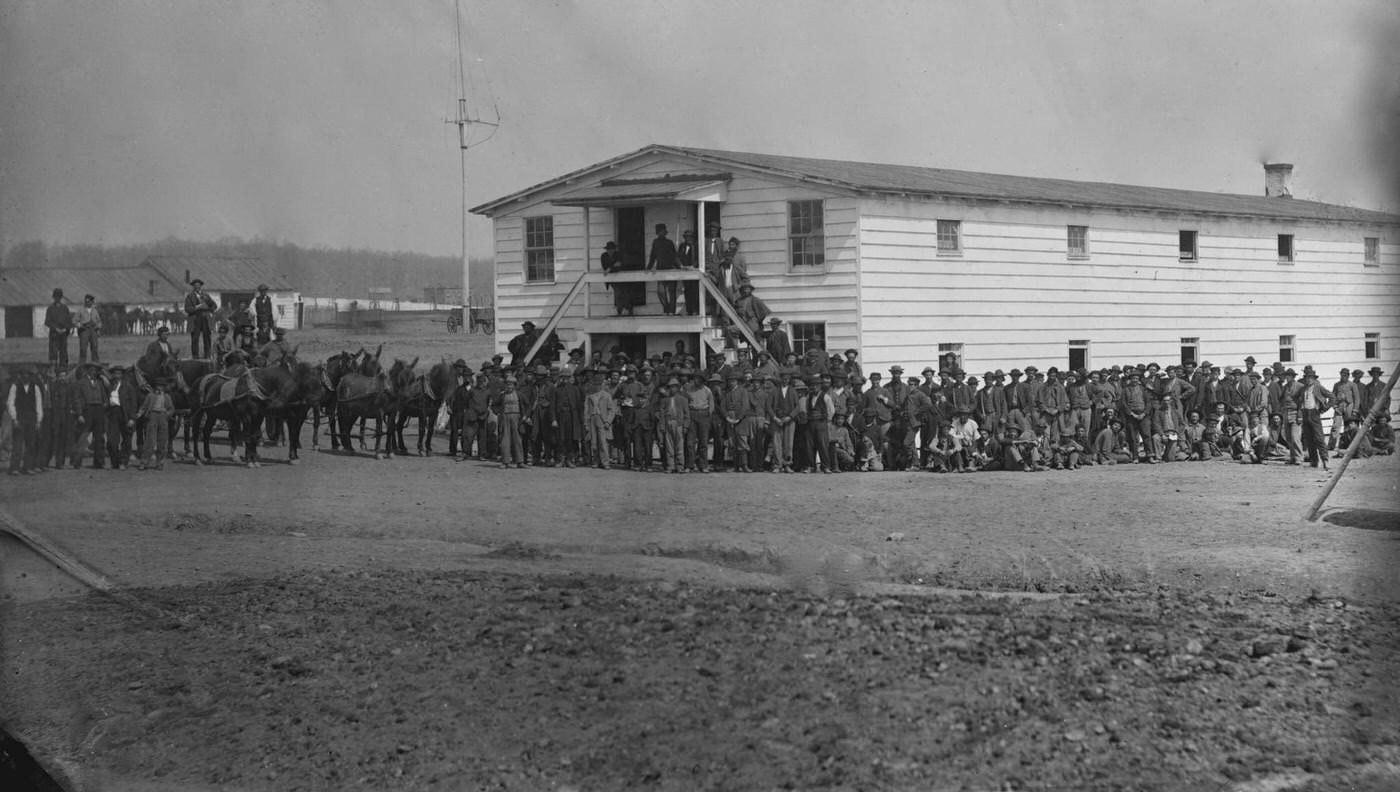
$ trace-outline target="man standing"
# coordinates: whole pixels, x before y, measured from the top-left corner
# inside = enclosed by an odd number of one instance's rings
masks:
[[[212,353],[211,345],[213,326],[213,316],[217,307],[211,297],[203,291],[203,279],[196,278],[190,281],[191,290],[185,297],[184,310],[188,318],[189,331],[191,336],[191,354],[193,358],[209,357]],[[201,356],[201,339],[203,343]]]
[[[48,409],[44,412],[47,419],[48,433],[47,443],[48,457],[43,461],[46,466],[51,460],[53,469],[60,469],[68,463],[71,455],[77,409],[74,402],[74,388],[66,367],[60,365],[54,371],[48,386]]]
[[[83,305],[74,312],[74,321],[78,330],[80,364],[88,362],[90,350],[92,362],[99,362],[98,347],[98,336],[100,335],[101,321],[99,313],[95,305],[95,295],[87,294],[84,298]]]
[[[1375,405],[1378,403],[1382,406],[1378,408],[1380,414],[1388,414],[1391,398],[1386,381],[1382,379],[1384,372],[1379,366],[1373,366],[1368,372],[1372,379],[1366,385],[1366,400],[1368,407],[1368,414],[1371,409],[1377,409]]]
[[[707,474],[710,470],[708,453],[712,422],[716,402],[710,389],[705,383],[703,373],[697,371],[691,374],[691,387],[686,394],[688,401],[688,422],[686,470],[697,470]]]
[[[1302,391],[1300,396],[1302,432],[1302,441],[1311,467],[1316,468],[1320,463],[1325,471],[1328,467],[1326,443],[1321,426],[1321,413],[1330,407],[1331,393],[1320,384],[1314,371],[1309,366],[1304,369]]]
[[[811,460],[810,472],[832,473],[833,464],[829,442],[830,424],[834,410],[832,399],[820,376],[809,380],[809,389],[806,406],[808,435]]]
[[[732,464],[734,472],[751,472],[748,464],[755,413],[754,401],[751,392],[741,385],[737,374],[731,370],[727,380],[727,388],[724,394],[722,404],[722,412],[728,428]]]
[[[38,431],[44,415],[41,390],[35,374],[28,370],[19,370],[9,389],[6,400],[6,408],[12,427],[9,475],[37,473],[41,467],[38,458],[39,437]]]
[[[105,420],[107,433],[106,443],[111,470],[127,469],[132,451],[132,443],[137,413],[140,407],[138,391],[132,387],[123,387],[125,367],[119,364],[112,366],[109,372],[111,377],[106,386],[108,391]]]
[[[501,468],[508,468],[513,464],[516,468],[523,469],[525,458],[521,434],[522,400],[516,389],[516,378],[512,375],[507,375],[504,380],[504,388],[496,399],[493,410],[498,416],[498,428]]]
[[[748,280],[746,261],[739,251],[740,241],[737,237],[731,237],[726,248],[714,261],[708,263],[710,268],[707,273],[714,284],[729,302],[735,301],[737,287]]]
[[[861,411],[866,427],[866,436],[869,446],[865,469],[873,471],[883,470],[885,448],[893,414],[893,403],[888,391],[881,386],[882,373],[874,372],[869,377],[870,388],[861,395]]]
[[[270,341],[272,331],[275,325],[272,300],[268,293],[269,287],[264,283],[258,286],[258,293],[254,301],[254,311],[256,319],[258,343],[265,344]]]
[[[678,474],[685,472],[685,428],[689,420],[690,405],[687,397],[680,393],[680,381],[672,377],[661,389],[661,395],[658,400],[657,419],[661,436],[662,460],[662,468],[664,472]]]
[[[48,329],[49,364],[68,366],[68,339],[73,327],[73,317],[69,309],[63,302],[63,292],[61,288],[54,288],[52,294],[53,302],[47,307],[45,315],[45,325]]]
[[[1345,424],[1353,419],[1359,419],[1357,412],[1359,397],[1357,386],[1351,381],[1349,368],[1341,368],[1339,374],[1339,379],[1332,390],[1334,402],[1334,412],[1328,444],[1328,451],[1336,450],[1338,458],[1343,455],[1345,446],[1338,447],[1337,442]]]
[[[740,295],[738,299],[734,301],[734,309],[740,320],[756,338],[761,337],[764,322],[771,312],[763,300],[753,295],[754,289],[751,283],[745,281],[739,285]],[[736,347],[742,335],[736,329],[730,342]]]
[[[675,244],[667,236],[668,232],[666,224],[656,224],[655,229],[656,236],[653,241],[645,271],[672,271],[678,268],[678,254]],[[675,315],[677,303],[677,282],[669,280],[658,281],[657,288],[658,298],[665,316]]]
[[[610,465],[609,444],[613,422],[616,416],[616,408],[611,393],[603,381],[603,374],[595,370],[588,385],[588,392],[584,400],[583,419],[588,436],[589,462],[602,469],[608,469]]]
[[[71,460],[73,469],[80,468],[87,437],[91,437],[92,459],[91,465],[95,470],[104,468],[103,460],[106,456],[106,408],[109,398],[107,386],[97,364],[89,363],[79,368],[80,376],[76,389],[78,435]]]
[[[786,356],[792,351],[791,341],[787,332],[781,328],[782,323],[781,318],[770,316],[768,320],[770,327],[765,340],[765,346],[773,361],[779,363],[786,360]]]
[[[698,270],[698,258],[699,250],[695,242],[695,232],[688,229],[683,232],[683,240],[677,249],[677,260],[680,268],[688,270]],[[700,288],[698,280],[685,280],[683,289],[686,314],[690,316],[698,315],[700,302],[699,296]]]
[[[1126,416],[1127,447],[1134,460],[1157,463],[1155,443],[1152,434],[1149,406],[1150,396],[1141,382],[1141,377],[1134,368],[1127,373],[1128,383],[1123,389],[1119,411]]]

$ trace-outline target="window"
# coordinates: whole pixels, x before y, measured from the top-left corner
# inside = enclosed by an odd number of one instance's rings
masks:
[[[1197,245],[1197,232],[1193,230],[1179,230],[1179,260],[1184,261],[1196,261],[1198,258]]]
[[[1295,353],[1295,335],[1281,335],[1279,338],[1279,361],[1282,363],[1290,363],[1295,362],[1296,358]]]
[[[1380,338],[1380,333],[1365,333],[1364,354],[1366,360],[1375,360],[1380,358],[1380,352],[1379,348]]]
[[[797,354],[800,360],[805,354],[808,349],[826,350],[825,323],[813,323],[793,322],[790,326],[792,334],[793,351]]]
[[[1087,233],[1088,235],[1088,226],[1069,225],[1067,229],[1067,251],[1069,259],[1085,259],[1089,257]]]
[[[791,265],[793,269],[824,266],[824,228],[823,205],[822,200],[789,201],[789,240]]]
[[[1292,234],[1279,234],[1277,238],[1278,258],[1279,263],[1292,263],[1294,260],[1294,239]]]
[[[951,372],[963,369],[963,343],[939,343],[939,370]]]
[[[1199,337],[1182,337],[1180,341],[1180,362],[1182,365],[1191,364],[1197,364],[1200,362],[1199,353]]]
[[[937,220],[937,250],[940,255],[948,255],[961,253],[960,221],[950,220]]]
[[[1380,256],[1379,245],[1380,241],[1378,237],[1364,237],[1364,264],[1367,266],[1379,266],[1380,262]]]
[[[1072,371],[1087,370],[1089,366],[1089,346],[1090,342],[1087,340],[1069,340],[1068,345],[1068,370]]]
[[[552,282],[554,278],[554,252],[552,215],[541,217],[525,218],[525,282]]]

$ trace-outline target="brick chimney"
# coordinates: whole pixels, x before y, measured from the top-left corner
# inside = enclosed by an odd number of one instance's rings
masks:
[[[1288,163],[1264,163],[1266,177],[1265,196],[1272,198],[1292,198],[1291,181],[1293,165]]]

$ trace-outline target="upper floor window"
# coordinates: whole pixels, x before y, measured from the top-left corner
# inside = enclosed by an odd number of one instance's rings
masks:
[[[1380,262],[1380,242],[1379,237],[1364,237],[1364,264],[1367,266],[1379,266]]]
[[[1364,334],[1364,347],[1363,351],[1365,359],[1370,360],[1375,360],[1380,358],[1380,332],[1368,332]]]
[[[552,282],[554,278],[554,259],[553,216],[525,217],[525,278],[527,282]]]
[[[1279,335],[1279,356],[1278,358],[1281,363],[1290,363],[1294,362],[1296,358],[1295,353],[1296,339],[1296,335]]]
[[[939,254],[953,254],[961,252],[961,236],[960,221],[952,220],[937,220],[937,250]]]
[[[1278,259],[1279,263],[1292,263],[1294,260],[1294,238],[1292,234],[1278,234],[1277,241]]]
[[[1198,260],[1197,238],[1197,231],[1193,230],[1179,230],[1179,260],[1184,261],[1194,261]]]
[[[1080,225],[1068,225],[1067,230],[1067,247],[1068,257],[1072,259],[1084,259],[1089,257],[1088,240],[1088,227]]]
[[[811,267],[823,267],[825,262],[823,204],[821,200],[805,200],[788,202],[790,259],[792,268]]]

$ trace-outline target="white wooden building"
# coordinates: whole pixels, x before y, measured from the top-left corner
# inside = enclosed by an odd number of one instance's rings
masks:
[[[1400,336],[1400,216],[1290,198],[1291,165],[1267,165],[1262,195],[1249,196],[653,145],[555,178],[472,209],[494,220],[498,349],[524,320],[542,326],[554,319],[563,342],[669,351],[677,338],[711,338],[703,317],[661,316],[653,284],[635,318],[615,316],[597,261],[608,240],[647,252],[655,223],[667,223],[672,240],[717,218],[724,237],[738,236],[756,292],[787,325],[797,348],[816,343],[831,352],[856,347],[868,372],[898,363],[913,373],[951,353],[972,373],[1030,365],[1099,368],[1116,364],[1194,360],[1228,366],[1251,354],[1262,363],[1312,364],[1329,384],[1339,367],[1393,367]]]

